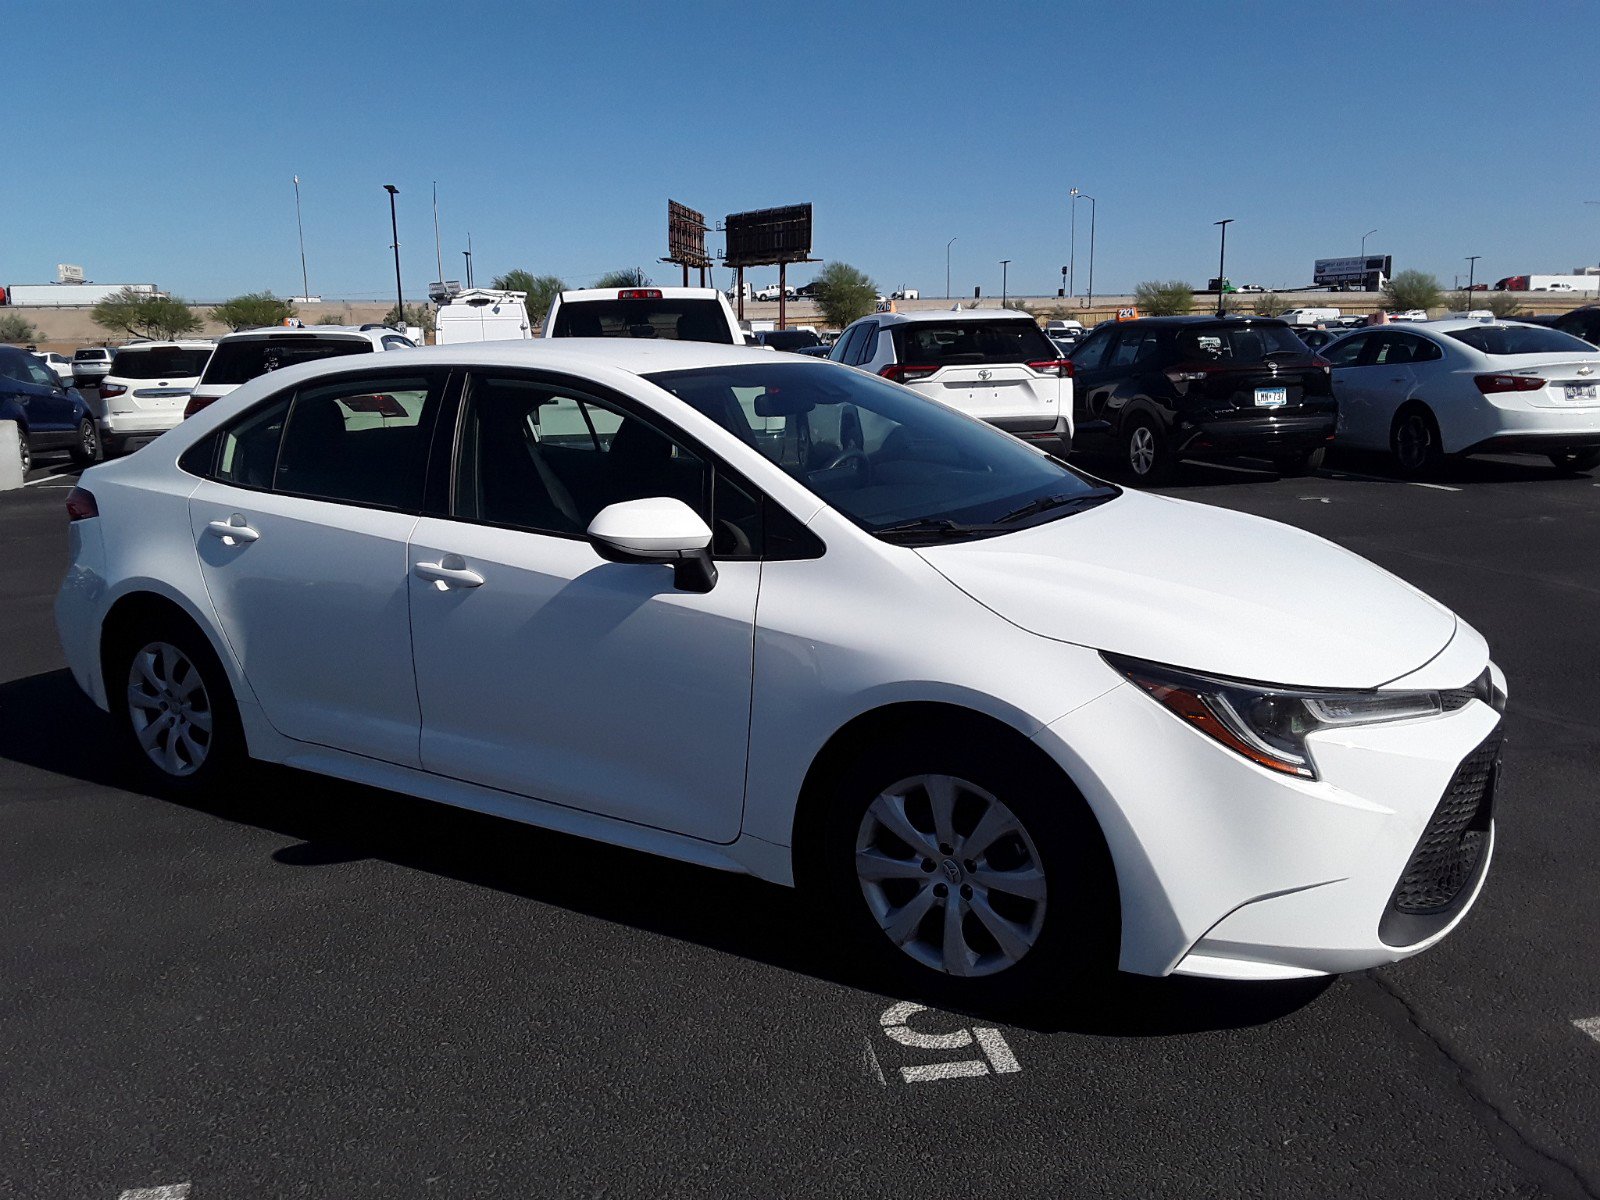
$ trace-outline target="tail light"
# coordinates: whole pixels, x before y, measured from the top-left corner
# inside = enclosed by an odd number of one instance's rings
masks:
[[[90,491],[79,486],[73,486],[66,499],[66,508],[71,522],[99,516],[96,500]]]
[[[102,380],[98,387],[99,394],[102,399],[109,398],[113,398],[122,395],[129,390],[125,385],[108,384]]]
[[[1074,373],[1074,366],[1071,359],[1053,359],[1028,362],[1026,365],[1031,369],[1042,374],[1063,378],[1071,378]]]
[[[618,292],[618,299],[627,300],[661,300],[662,292],[658,289],[623,289]]]
[[[1546,386],[1546,380],[1538,376],[1499,374],[1481,374],[1474,377],[1474,381],[1481,393],[1488,394],[1507,392],[1520,392],[1538,390]]]
[[[206,397],[191,395],[185,406],[184,413],[184,420],[198,413],[215,401],[216,397]]]
[[[942,368],[935,365],[888,364],[879,371],[880,376],[895,382],[906,383],[928,378]]]
[[[1321,370],[1327,375],[1331,376],[1332,363],[1318,354],[1312,358],[1312,368]]]

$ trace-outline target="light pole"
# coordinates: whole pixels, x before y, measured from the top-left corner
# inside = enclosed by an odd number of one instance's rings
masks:
[[[305,301],[309,301],[309,292],[305,253],[304,249],[303,224],[301,218],[301,210],[298,174],[293,177],[296,204],[297,226],[299,234],[299,244],[302,267],[303,290],[301,298]]]
[[[1583,203],[1590,206],[1600,206],[1600,200],[1588,200]],[[1596,289],[1597,287],[1597,295],[1600,295],[1600,282],[1597,282]]]
[[[1229,218],[1217,221],[1213,223],[1221,227],[1221,247],[1219,255],[1219,273],[1217,281],[1217,317],[1225,316],[1225,263],[1226,229],[1228,224],[1233,223],[1234,219]]]
[[[1088,308],[1092,307],[1094,274],[1096,217],[1097,207],[1096,197],[1085,195],[1080,192],[1078,198],[1088,199],[1091,204],[1091,236],[1089,254],[1089,275],[1086,299],[1083,307]]]
[[[947,243],[947,280],[946,299],[949,300],[951,296],[950,254],[953,243],[959,237],[952,237]]]
[[[385,183],[384,188],[389,194],[391,209],[391,220],[397,291],[396,324],[398,328],[405,328],[405,319],[401,278],[395,197],[398,193],[397,186]]]
[[[1073,187],[1069,192],[1070,233],[1069,260],[1067,286],[1069,299],[1074,295],[1075,271],[1075,221],[1076,201],[1080,194],[1079,189]]]
[[[1467,299],[1466,310],[1469,315],[1472,309],[1473,289],[1475,278],[1475,264],[1482,256],[1476,255],[1466,257],[1469,264],[1469,284],[1467,290]]]
[[[999,260],[1003,270],[1002,282],[1002,308],[1005,307],[1007,296],[1007,282],[1008,266],[1011,259]]]
[[[1365,242],[1367,238],[1379,231],[1376,229],[1368,231],[1362,235],[1361,242],[1361,256],[1365,258]]]

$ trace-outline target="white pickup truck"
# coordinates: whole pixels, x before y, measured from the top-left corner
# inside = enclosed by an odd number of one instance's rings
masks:
[[[559,293],[552,303],[544,324],[544,337],[651,338],[698,341],[729,345],[744,345],[748,342],[726,298],[715,288],[639,287],[635,288],[574,290]]]

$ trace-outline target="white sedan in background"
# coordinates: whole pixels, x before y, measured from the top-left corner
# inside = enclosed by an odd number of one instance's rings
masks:
[[[1368,328],[1342,338],[1320,351],[1332,366],[1332,387],[1340,408],[1335,445],[1390,452],[1403,473],[1422,474],[1436,468],[1444,456],[1488,452],[1525,452],[1546,455],[1561,470],[1589,470],[1600,465],[1600,349],[1552,328],[1509,322],[1457,319]]]
[[[57,601],[57,622],[75,679],[105,711],[146,786],[226,803],[228,771],[250,756],[812,890],[820,922],[883,961],[972,1003],[1026,995],[1045,984],[1087,986],[1102,969],[1257,980],[1355,970],[1408,957],[1445,937],[1478,896],[1490,859],[1505,683],[1482,637],[1446,609],[1368,562],[1306,533],[1261,519],[1107,485],[906,387],[836,363],[690,342],[560,339],[441,347],[316,361],[251,380],[135,455],[88,470],[69,497],[70,565]]]

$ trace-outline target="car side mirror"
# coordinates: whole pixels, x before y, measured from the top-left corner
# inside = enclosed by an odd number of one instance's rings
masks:
[[[718,574],[709,549],[713,534],[703,519],[683,501],[668,497],[655,497],[614,503],[601,510],[588,525],[587,537],[601,557],[611,562],[669,564],[674,568],[674,587],[687,592],[707,593],[716,585]]]

